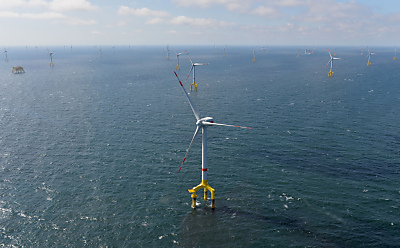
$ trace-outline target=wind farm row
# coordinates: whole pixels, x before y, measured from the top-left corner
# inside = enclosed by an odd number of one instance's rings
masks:
[[[190,62],[191,66],[188,74],[186,78],[186,82],[189,79],[191,72],[192,74],[193,81],[190,86],[191,90],[197,90],[198,86],[196,82],[196,66],[208,65],[209,63],[205,62],[201,62],[193,61],[186,50],[178,52],[170,48],[168,44],[167,46],[162,48],[164,57],[165,55],[168,61],[171,57],[171,50],[175,54],[177,63],[175,67],[178,72],[181,68],[180,61],[180,56],[186,54]],[[329,67],[328,77],[334,77],[333,65],[335,60],[344,60],[347,58],[336,57],[336,49],[333,50],[327,49],[328,61],[325,68]],[[258,49],[252,49],[252,57],[251,61],[255,64],[257,53],[260,56],[264,56],[270,53],[269,48],[264,46]],[[379,54],[372,51],[367,47],[365,52],[363,47],[361,50],[361,56],[366,54],[365,60],[367,66],[371,66],[373,57]],[[97,50],[100,58],[103,58],[105,49],[112,50],[112,54],[116,54],[116,46],[109,46],[103,49],[103,47],[93,46],[94,49]],[[297,59],[299,59],[303,56],[312,56],[315,52],[315,47],[312,49],[304,49],[304,53],[300,53],[301,49],[297,49]],[[49,67],[54,67],[53,56],[56,54],[55,51],[50,51],[47,47],[46,52],[49,59]],[[228,53],[227,46],[224,46],[220,53],[215,45],[213,48],[213,53],[217,55],[222,53],[223,57],[229,55]],[[10,53],[8,49],[4,49],[4,60],[7,64],[9,61],[9,57]],[[397,56],[397,47],[395,47],[394,52],[393,60],[396,60]],[[39,47],[35,46],[37,53]],[[129,46],[130,51],[133,46]],[[71,54],[73,49],[71,45]],[[64,50],[66,50],[66,46],[64,46]],[[117,47],[117,49],[121,47]],[[250,56],[250,50],[249,53]]]
[[[191,63],[191,67],[188,75],[186,79],[186,82],[190,75],[190,72],[193,71],[193,82],[190,86],[192,91],[193,89],[197,90],[197,85],[195,81],[195,67],[201,65],[207,65],[210,63],[193,63],[187,51],[178,53],[174,51],[176,55],[177,59],[177,64],[175,69],[180,70],[179,57],[182,54],[186,53]],[[325,67],[326,69],[330,64],[330,69],[328,73],[328,77],[334,77],[333,66],[333,61],[336,60],[346,60],[343,58],[336,57],[336,48],[332,56],[330,49],[326,49],[329,55],[329,60]],[[371,59],[371,55],[377,55],[377,53],[373,52],[372,53],[368,47],[367,48],[367,55],[365,58],[366,62],[367,61],[366,65],[369,66],[372,64]],[[308,49],[304,50],[304,55],[309,55],[307,56],[314,54],[314,50],[306,50]],[[252,62],[256,62],[256,55],[257,51],[253,49],[253,57]],[[263,46],[261,50],[263,54],[268,54],[268,49],[266,49]],[[394,55],[393,60],[396,60],[397,56],[397,47],[395,47]],[[169,47],[168,45],[166,49],[167,51],[167,59],[170,59],[169,54]],[[223,56],[226,56],[227,52],[226,47],[226,45],[223,50]],[[300,57],[300,51],[298,48],[297,59],[301,58]],[[362,47],[361,56],[365,55],[364,54],[364,50]],[[215,52],[215,46],[214,48],[214,54]]]

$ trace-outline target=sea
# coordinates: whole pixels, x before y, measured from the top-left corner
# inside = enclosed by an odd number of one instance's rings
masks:
[[[334,77],[328,77],[330,56],[326,47],[269,46],[267,50],[256,46],[168,46],[101,46],[7,47],[7,63],[3,52],[0,56],[0,247],[400,247],[400,58],[394,59],[394,47],[371,47],[371,65],[367,66],[367,49],[360,47],[329,47],[332,56],[344,59],[333,61]],[[208,127],[208,184],[215,189],[215,210],[198,191],[197,207],[192,209],[192,198],[188,190],[201,183],[202,144],[201,135],[197,136],[182,169],[178,171],[196,129],[196,119],[174,72],[178,74],[192,101],[202,116],[212,116],[216,123],[251,127],[252,129],[218,126]],[[191,62],[209,64],[195,67],[198,90],[189,90],[192,82]],[[23,66],[25,74],[12,74],[13,66]],[[54,67],[49,66],[51,51]],[[182,53],[179,57],[179,68],[176,53]]]

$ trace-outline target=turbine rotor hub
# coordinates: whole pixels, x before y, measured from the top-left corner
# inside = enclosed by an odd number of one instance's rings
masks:
[[[209,123],[213,123],[213,118],[211,117],[206,117],[199,119],[196,123],[197,126],[207,125],[205,124]]]

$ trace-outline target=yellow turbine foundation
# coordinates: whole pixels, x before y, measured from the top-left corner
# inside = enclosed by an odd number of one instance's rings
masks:
[[[193,86],[194,88],[197,92],[197,85],[194,80],[193,82],[190,86],[192,91],[193,90]]]
[[[207,180],[202,180],[202,182],[198,185],[197,186],[192,188],[193,189],[188,189],[189,193],[192,193],[191,198],[192,196],[192,208],[196,208],[196,202],[197,196],[196,192],[200,189],[204,189],[204,200],[206,201],[208,200],[208,196],[207,191],[210,191],[211,193],[211,208],[214,209],[215,207],[215,189],[213,189],[209,184],[208,186]]]
[[[367,63],[367,66],[371,65],[371,62],[369,60]]]
[[[328,77],[331,77],[332,76],[333,78],[334,74],[334,73],[331,69],[328,73]]]

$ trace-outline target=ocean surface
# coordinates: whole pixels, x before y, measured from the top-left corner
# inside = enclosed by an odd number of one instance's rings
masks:
[[[46,47],[7,47],[8,63],[2,53],[0,67],[0,247],[398,247],[400,243],[400,80],[400,58],[393,60],[394,47],[371,47],[371,65],[367,67],[366,48],[361,56],[361,47],[330,47],[331,53],[345,60],[335,60],[333,65],[334,77],[328,77],[329,68],[324,68],[330,58],[326,47],[268,47],[268,53],[257,47],[228,47],[224,56],[223,47],[171,47],[168,60],[166,48],[149,46],[103,47],[92,47],[48,47],[53,53],[53,69]],[[196,120],[175,75],[177,61],[174,51],[183,53],[186,49],[194,62],[204,62],[210,65],[196,67],[197,91],[190,91],[191,76],[186,80],[191,64],[186,54],[179,55],[181,69],[177,71],[194,104],[203,116],[212,116],[215,122],[252,127],[252,130],[227,127],[208,127],[208,182],[216,191],[216,207],[214,211],[199,195],[197,208],[192,210],[189,189],[201,183],[201,134],[197,137],[182,170],[178,170],[196,128]],[[17,75],[11,73],[12,66],[23,66],[26,73]],[[305,56],[303,49],[312,49],[313,53]],[[254,49],[256,61],[252,62]]]

